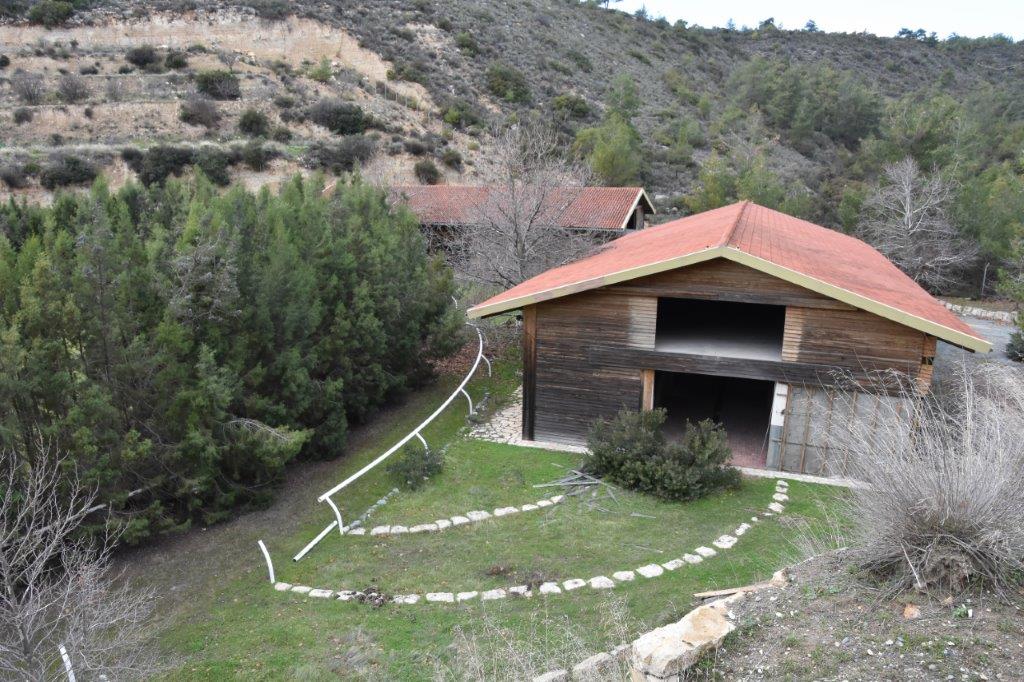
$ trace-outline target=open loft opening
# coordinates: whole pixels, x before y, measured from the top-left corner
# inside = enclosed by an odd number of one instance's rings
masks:
[[[711,356],[780,361],[785,319],[785,306],[675,298],[658,298],[655,348],[659,351]]]
[[[737,466],[765,468],[774,389],[774,382],[762,380],[659,371],[655,373],[654,406],[666,408],[667,415],[663,430],[668,439],[679,439],[684,432],[686,423],[709,419],[725,427],[732,456],[732,464]]]

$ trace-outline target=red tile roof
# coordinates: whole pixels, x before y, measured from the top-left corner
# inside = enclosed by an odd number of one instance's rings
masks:
[[[855,238],[749,202],[741,202],[622,236],[604,246],[595,254],[540,274],[470,309],[470,317],[487,316],[546,300],[720,257],[730,259],[972,350],[988,351],[992,346],[875,249]]]
[[[558,208],[554,226],[566,228],[585,228],[611,230],[624,230],[638,202],[643,202],[647,213],[654,213],[654,208],[642,187],[585,187],[581,188],[565,188],[552,193],[551,200]],[[475,213],[494,189],[484,186],[423,185],[392,187],[391,194],[396,201],[404,200],[422,224],[449,225],[466,224],[472,222]]]

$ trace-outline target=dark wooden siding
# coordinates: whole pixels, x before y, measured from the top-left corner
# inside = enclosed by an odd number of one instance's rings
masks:
[[[642,383],[639,369],[618,367],[592,362],[589,350],[595,342],[619,348],[653,349],[656,319],[657,299],[637,296],[615,295],[603,290],[584,293],[536,305],[536,368],[534,434],[537,440],[580,442],[584,439],[591,423],[597,418],[611,416],[624,407],[637,410],[640,406]]]

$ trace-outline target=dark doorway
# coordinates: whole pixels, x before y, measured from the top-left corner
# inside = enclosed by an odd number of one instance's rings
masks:
[[[732,463],[737,466],[764,468],[767,451],[767,440],[775,384],[770,381],[660,371],[655,373],[654,406],[667,409],[667,418],[663,428],[667,438],[679,438],[682,434],[687,420],[694,422],[704,419],[710,419],[722,425],[726,431],[732,453]]]
[[[785,306],[688,299],[658,298],[656,337],[656,350],[667,352],[780,361],[785,318]]]

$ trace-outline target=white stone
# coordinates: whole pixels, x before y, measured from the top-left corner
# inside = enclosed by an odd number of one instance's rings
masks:
[[[752,527],[747,523],[743,523],[733,532],[737,536],[741,536]]]
[[[291,587],[291,591],[297,593],[302,594],[306,594],[310,592],[312,588],[310,586],[300,585],[295,585]]]
[[[612,577],[617,581],[623,582],[626,581],[633,581],[635,578],[635,573],[632,571],[618,571],[614,572]]]
[[[291,590],[292,585],[288,583],[282,582],[278,582],[274,584],[274,589],[282,592]]]
[[[537,507],[547,507],[552,505],[551,501],[547,499],[541,499],[543,500],[538,500],[536,503]]]
[[[550,498],[549,498],[552,504],[557,504],[561,502],[564,498],[566,496],[562,495],[557,495]]]
[[[702,562],[703,558],[698,555],[688,553],[683,555],[682,559],[686,562],[690,564],[697,564]]]
[[[729,535],[722,535],[714,541],[712,544],[721,549],[728,549],[735,545],[738,539]]]
[[[525,504],[521,507],[521,511],[526,512],[526,511],[530,511],[538,509],[538,505],[527,503],[529,504]]]
[[[778,513],[782,513],[784,510],[784,506],[777,502],[771,502],[768,507],[772,512]]]
[[[362,527],[358,527],[349,530],[347,534],[352,535],[360,536],[366,534],[366,528]]]
[[[682,559],[674,559],[661,565],[666,569],[672,571],[682,567],[685,563]]]
[[[532,682],[568,682],[569,678],[569,672],[564,669],[560,669],[547,672],[533,678]]]
[[[330,598],[334,594],[332,590],[323,589],[315,588],[317,589],[312,589],[308,592],[308,596],[316,598]]]
[[[433,593],[427,593],[425,596],[426,601],[431,602],[439,602],[452,603],[456,600],[452,593],[444,592],[435,592]]]
[[[519,509],[516,507],[503,507],[495,509],[493,513],[495,517],[499,517],[519,512]]]
[[[546,582],[541,584],[538,591],[542,594],[557,594],[562,592],[562,591],[557,582]]]
[[[713,549],[705,546],[702,546],[695,549],[695,552],[702,557],[707,558],[712,557],[718,553]]]
[[[787,480],[783,479],[779,479],[776,483],[777,488],[778,487],[782,487],[787,488],[789,487],[789,483]]]
[[[336,593],[337,599],[341,601],[349,601],[355,596],[355,592],[351,590],[341,590]]]
[[[789,500],[788,494],[780,493],[775,493],[773,496],[773,500],[780,502],[785,502]]]
[[[390,532],[393,535],[409,533],[408,532],[409,529],[405,526],[400,525],[396,525],[391,527]]]
[[[579,579],[570,579],[563,582],[562,585],[564,590],[567,591],[575,590],[584,586],[587,584],[585,580]]]
[[[737,598],[722,599],[699,607],[690,612],[679,621],[644,634],[633,642],[630,664],[636,680],[679,680],[681,674],[693,665],[706,651],[718,647],[727,634],[736,628],[729,618],[729,605],[744,596],[741,592]]]
[[[758,518],[760,517],[755,516],[751,517],[751,519],[752,522],[757,522],[761,519]]]
[[[491,514],[486,511],[476,510],[478,511],[470,511],[465,515],[472,521],[478,521],[490,518]]]
[[[509,588],[507,592],[511,595],[514,595],[526,597],[531,596],[531,592],[528,585],[521,585],[519,586],[514,586]]]
[[[469,523],[470,521],[469,517],[456,515],[450,518],[452,526],[457,526]]]
[[[465,601],[476,598],[480,593],[477,591],[469,591],[467,592],[460,592],[456,594],[456,600],[460,602]]]
[[[411,594],[409,595],[398,595],[393,598],[393,603],[406,604],[416,604],[420,599],[420,595],[416,594]]]
[[[648,565],[642,566],[636,569],[636,572],[647,578],[652,578],[661,575],[665,570],[657,564],[650,564]]]
[[[601,652],[590,657],[579,663],[572,668],[573,679],[588,680],[598,678],[612,672],[618,667],[618,663],[612,655],[607,652]]]
[[[496,589],[485,591],[481,593],[481,600],[493,600],[502,599],[507,596],[505,589]]]
[[[427,523],[425,524],[420,524],[412,527],[408,530],[411,533],[430,532],[437,531],[437,525],[434,523]]]
[[[614,581],[605,576],[597,576],[590,579],[589,582],[590,587],[594,589],[609,589],[614,588],[615,584]]]
[[[447,519],[438,519],[435,523],[437,530],[443,530],[448,528],[452,526],[453,522]]]
[[[387,535],[390,531],[390,526],[380,526],[374,527],[371,531],[371,536]]]

